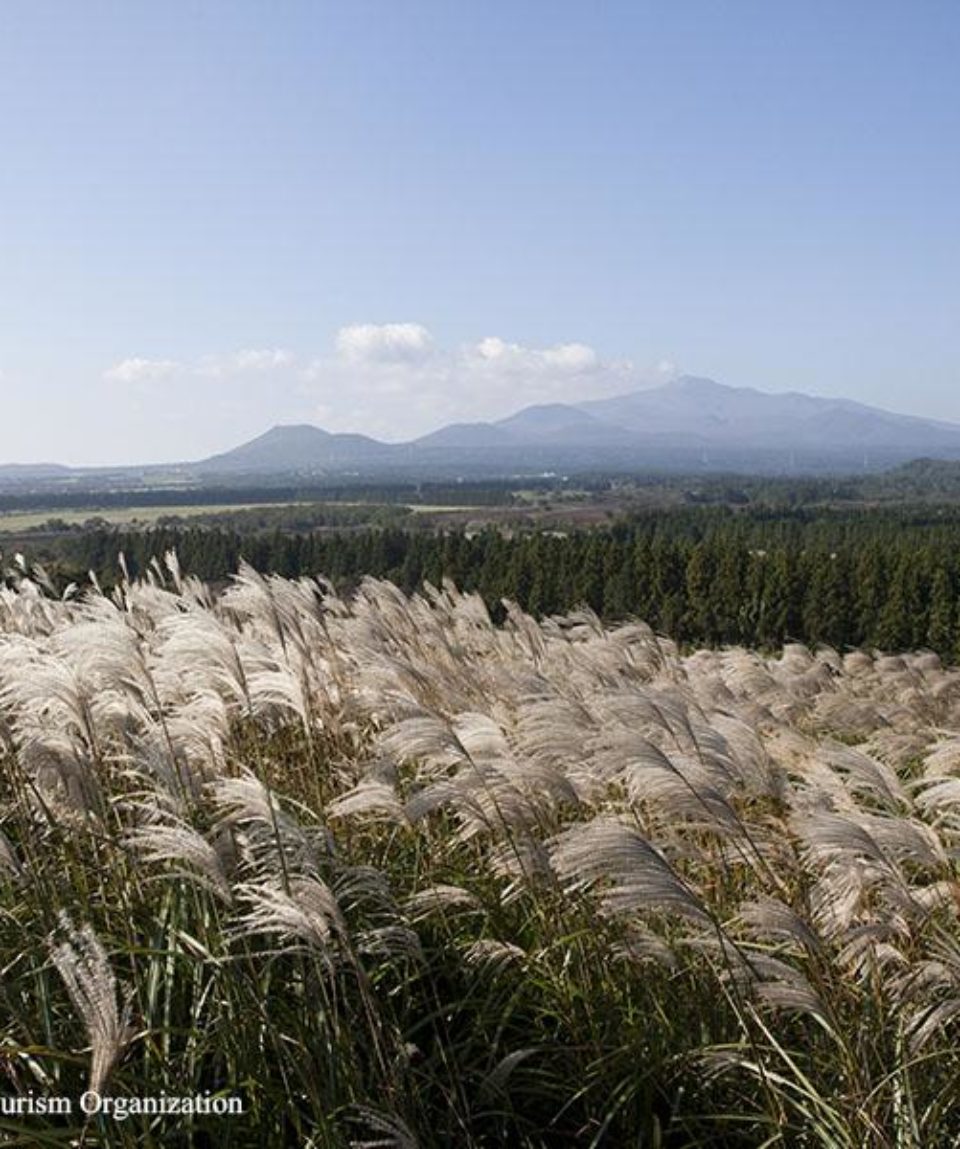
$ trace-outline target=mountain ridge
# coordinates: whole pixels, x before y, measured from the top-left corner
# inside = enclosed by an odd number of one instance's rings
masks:
[[[307,423],[276,424],[258,436],[231,449],[194,462],[127,468],[68,468],[53,464],[0,466],[0,484],[8,487],[36,481],[79,481],[96,474],[149,476],[163,471],[177,474],[179,482],[234,482],[280,475],[311,479],[340,475],[405,479],[420,476],[502,477],[546,472],[733,471],[775,474],[851,473],[895,466],[920,457],[960,460],[960,424],[897,413],[848,399],[731,386],[705,377],[682,376],[659,386],[581,402],[532,404],[498,420],[449,423],[407,442],[388,443],[360,433],[335,433]]]
[[[513,473],[533,468],[628,469],[668,467],[825,470],[862,470],[872,452],[874,466],[895,465],[924,454],[960,459],[960,425],[892,412],[847,399],[814,396],[795,391],[778,393],[727,385],[705,377],[681,376],[660,386],[577,403],[544,403],[527,406],[499,420],[451,423],[405,443],[386,443],[361,435],[334,434],[304,425],[272,428],[266,435],[197,464],[204,472],[250,468],[331,470],[340,467],[463,467]]]

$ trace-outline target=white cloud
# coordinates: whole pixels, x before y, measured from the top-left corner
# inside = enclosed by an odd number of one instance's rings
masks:
[[[208,355],[201,358],[192,369],[198,374],[218,378],[243,373],[257,373],[292,367],[296,361],[294,354],[286,349],[245,349],[222,355]]]
[[[491,336],[483,339],[475,345],[475,351],[481,358],[496,361],[502,360],[513,351],[521,350],[516,344],[507,344],[501,338]]]
[[[431,354],[433,347],[432,337],[424,326],[414,323],[389,323],[385,324],[358,324],[342,327],[336,335],[336,348],[339,356],[349,362],[406,362],[422,360]]]
[[[642,371],[626,360],[607,359],[585,342],[569,341],[535,347],[491,335],[476,341],[445,348],[421,323],[399,322],[382,324],[353,324],[339,329],[328,352],[306,361],[283,348],[248,348],[176,361],[133,357],[116,364],[103,374],[108,381],[139,385],[128,394],[143,418],[162,409],[191,409],[202,426],[219,428],[222,443],[251,437],[276,422],[310,421],[332,431],[359,431],[392,441],[414,438],[454,421],[497,421],[532,403],[570,403],[614,395],[660,382],[676,368],[665,359]]]
[[[565,342],[543,347],[531,347],[492,335],[454,348],[443,348],[423,325],[410,323],[350,325],[337,332],[333,354],[312,360],[300,374],[304,398],[310,403],[309,418],[332,431],[361,431],[391,440],[413,438],[453,421],[487,421],[506,417],[524,406],[537,403],[573,402],[619,394],[657,381],[656,371],[639,372],[629,361],[604,359],[595,349],[582,342]]]
[[[144,428],[144,434],[161,436],[175,425],[177,432],[170,457],[198,457],[249,439],[277,422],[299,421],[310,416],[309,406],[304,402],[295,354],[283,348],[242,348],[234,351],[206,354],[178,360],[130,357],[101,372],[106,397],[115,410],[125,409],[129,419]]]
[[[127,384],[159,380],[170,377],[182,369],[180,364],[172,360],[154,360],[138,357],[123,359],[103,373],[106,380]]]
[[[545,363],[550,366],[566,371],[577,373],[589,371],[595,368],[599,362],[596,352],[590,347],[580,343],[568,343],[549,348],[542,352]]]
[[[272,349],[244,349],[224,354],[209,354],[192,361],[163,360],[132,357],[118,362],[104,372],[104,378],[109,381],[125,383],[151,382],[178,376],[225,378],[238,374],[261,373],[294,367],[296,360],[294,354],[288,350],[276,348]]]
[[[589,372],[601,366],[599,358],[593,348],[581,343],[565,343],[542,349],[528,348],[515,343],[508,343],[498,337],[491,336],[483,339],[465,350],[465,355],[468,359],[472,356],[482,362],[494,365],[499,369],[509,369],[514,371],[541,373],[547,370],[566,373],[579,374]]]

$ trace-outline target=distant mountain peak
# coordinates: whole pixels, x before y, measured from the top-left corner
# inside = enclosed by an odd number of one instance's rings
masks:
[[[689,375],[682,375],[674,378],[657,388],[651,388],[651,390],[661,389],[669,391],[678,391],[690,393],[703,392],[727,392],[740,389],[716,381],[708,377]]]
[[[236,448],[200,461],[174,465],[179,477],[228,483],[284,475],[297,481],[341,475],[381,481],[521,477],[546,473],[583,474],[589,472],[630,474],[670,470],[754,473],[849,473],[885,469],[922,456],[941,461],[960,460],[960,425],[892,412],[849,399],[731,386],[703,376],[683,375],[662,384],[603,399],[531,405],[497,421],[452,423],[410,442],[388,444],[357,433],[334,433],[308,423],[279,423]],[[0,466],[0,487],[28,490],[45,485],[76,483],[93,471],[114,481],[120,472],[144,473],[152,468],[68,468],[51,466]]]
[[[230,451],[209,458],[196,465],[202,470],[210,473],[245,472],[321,471],[336,468],[347,468],[360,463],[383,462],[394,448],[363,435],[351,433],[342,434],[332,433],[311,424],[294,424],[277,424],[259,436]]]
[[[732,397],[754,396],[761,398],[774,393],[763,392],[751,387],[729,385],[704,376],[682,375],[664,384],[648,390],[664,394],[679,395],[717,400]]]
[[[331,433],[314,425],[305,423],[277,423],[272,426],[257,439],[262,440],[268,437],[275,439],[284,438],[288,439],[299,438],[331,438]]]
[[[818,470],[854,471],[898,464],[918,455],[960,458],[960,426],[895,414],[848,400],[730,386],[704,376],[682,375],[659,386],[608,398],[574,403],[538,403],[492,422],[450,424],[407,444],[388,445],[358,434],[334,434],[308,424],[279,424],[252,441],[198,465],[203,472],[298,471],[316,473],[337,470],[372,472],[386,468],[423,466],[453,468],[467,465],[489,469],[490,473],[520,473],[529,468],[638,470],[654,467],[708,466],[713,469]]]

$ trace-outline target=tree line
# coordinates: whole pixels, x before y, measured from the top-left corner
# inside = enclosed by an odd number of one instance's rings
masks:
[[[295,532],[280,530],[252,533],[194,527],[139,531],[97,530],[62,540],[50,567],[58,581],[82,580],[89,569],[107,584],[119,577],[118,556],[122,551],[132,575],[143,574],[152,559],[174,548],[184,570],[215,583],[226,579],[244,558],[259,570],[288,576],[323,575],[346,591],[366,575],[388,578],[408,592],[449,577],[462,589],[479,592],[497,616],[502,598],[512,599],[536,617],[562,613],[584,603],[609,622],[636,616],[684,644],[776,647],[789,640],[891,650],[930,648],[952,662],[960,657],[960,512],[954,508],[891,512],[735,511],[725,508],[699,508],[669,513],[640,514],[602,529],[509,534],[498,530],[429,532],[397,528]]]

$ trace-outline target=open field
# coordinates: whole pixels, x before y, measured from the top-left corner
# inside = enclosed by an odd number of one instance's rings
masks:
[[[80,527],[92,520],[100,520],[112,525],[133,526],[139,524],[147,526],[167,517],[194,518],[242,511],[294,506],[316,505],[312,502],[285,504],[251,502],[239,504],[179,504],[114,507],[93,505],[78,509],[47,509],[24,511],[0,511],[0,532],[15,533],[37,529],[53,521]]]
[[[44,508],[24,510],[0,510],[0,534],[19,537],[31,532],[53,532],[67,528],[114,526],[119,528],[148,529],[164,520],[181,519],[186,526],[191,522],[249,529],[243,520],[255,511],[274,517],[299,510],[307,514],[336,516],[349,513],[356,522],[372,521],[386,511],[395,517],[407,514],[415,516],[422,526],[449,529],[474,524],[495,526],[504,525],[546,529],[565,526],[587,527],[603,523],[637,503],[609,497],[602,499],[528,501],[515,505],[494,506],[450,503],[383,503],[358,500],[221,503],[198,503],[116,506],[92,505],[75,508]]]
[[[626,1145],[918,1149],[955,1143],[960,1132],[960,885],[960,674],[929,653],[896,657],[790,645],[772,658],[738,648],[684,654],[639,622],[605,629],[588,610],[538,623],[512,606],[502,627],[493,626],[481,599],[447,588],[409,599],[388,582],[367,581],[349,602],[308,580],[265,579],[246,567],[220,597],[181,573],[173,558],[147,582],[59,601],[26,577],[0,591],[0,959],[4,972],[0,1027],[7,1091],[22,1098],[100,1092],[118,1097],[236,1095],[245,1108],[224,1133],[223,1118],[31,1116],[36,1144],[289,1146]]]
[[[348,484],[307,487],[298,486],[293,475],[282,489],[269,486],[210,487],[178,492],[161,488],[140,490],[25,492],[8,489],[0,493],[0,533],[17,534],[41,528],[52,520],[77,528],[95,518],[117,526],[149,526],[164,517],[225,522],[245,512],[273,513],[296,509],[354,513],[355,522],[382,513],[388,508],[446,528],[475,522],[549,529],[598,525],[623,516],[696,507],[775,509],[782,511],[804,507],[815,513],[902,506],[955,507],[960,497],[960,465],[921,460],[879,475],[807,479],[737,475],[684,475],[680,474],[586,475],[543,481],[538,485],[506,479],[484,482]]]
[[[414,514],[440,514],[463,513],[467,512],[472,513],[477,513],[478,508],[473,506],[452,504],[448,505],[442,504],[413,504],[408,507]],[[487,508],[481,508],[483,511]]]

